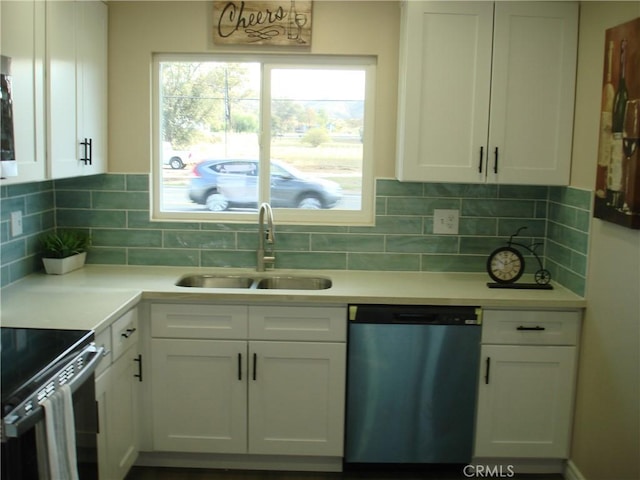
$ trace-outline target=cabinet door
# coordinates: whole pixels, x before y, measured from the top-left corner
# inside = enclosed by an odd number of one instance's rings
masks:
[[[47,94],[48,109],[47,126],[48,159],[51,178],[57,178],[77,175],[80,167],[78,159],[78,147],[76,143],[76,122],[77,116],[76,93],[76,47],[77,39],[75,2],[69,1],[47,1],[46,9],[47,67],[48,71]]]
[[[246,407],[247,403],[246,362],[247,349],[245,341],[186,340],[175,339],[151,339],[152,363],[151,367],[153,423],[153,449],[160,450],[182,452],[246,453]]]
[[[520,183],[550,185],[565,185],[569,183],[577,50],[578,2],[495,2],[495,16],[489,147],[491,156],[487,181],[505,183]],[[497,173],[495,166],[495,148],[498,148]]]
[[[135,360],[138,354],[137,346],[134,345],[110,366],[110,382],[107,397],[107,409],[108,429],[107,433],[108,451],[111,478],[115,480],[124,479],[137,457],[138,451],[138,412],[137,405],[138,397],[137,392],[139,381],[135,376],[138,372],[138,364]]]
[[[98,479],[112,479],[111,466],[109,461],[108,450],[109,445],[108,440],[108,433],[110,428],[108,418],[108,413],[107,406],[109,402],[107,397],[110,385],[110,370],[108,367],[96,378],[95,385],[95,389],[99,428],[99,432],[97,438],[98,460]]]
[[[475,457],[567,458],[570,438],[574,384],[576,347],[537,346],[485,345],[481,349],[481,370],[478,399]]]
[[[400,180],[417,181],[485,182],[491,70],[493,2],[404,2],[402,15],[399,90],[397,176]]]
[[[78,3],[79,13],[78,37],[81,41],[78,45],[78,90],[77,94],[78,110],[78,144],[86,139],[91,140],[91,164],[84,168],[83,174],[94,174],[106,171],[107,155],[107,59],[108,16],[107,7],[102,1],[84,1]],[[85,154],[82,146],[80,153]]]
[[[44,31],[45,19],[44,3],[39,1],[8,1],[0,3],[1,15],[1,46],[2,54],[11,58],[11,72],[15,147],[18,166],[18,176],[2,179],[3,184],[44,180],[46,175],[44,92],[44,63],[45,41]]]
[[[138,411],[137,407],[138,397],[138,380],[135,376],[138,372],[138,365],[135,361],[138,352],[137,345],[133,345],[121,357],[96,378],[96,397],[99,422],[98,451],[99,479],[118,480],[124,479],[136,459],[138,452]]]
[[[106,137],[106,62],[107,8],[102,2],[90,1],[48,1],[46,5],[47,65],[49,73],[47,89],[48,107],[48,159],[51,179],[100,173],[105,171]],[[80,160],[85,157],[85,147],[79,143],[94,137],[95,162],[91,166]]]
[[[345,343],[263,342],[250,342],[249,415],[249,453],[264,454],[343,456],[343,439],[346,347]]]

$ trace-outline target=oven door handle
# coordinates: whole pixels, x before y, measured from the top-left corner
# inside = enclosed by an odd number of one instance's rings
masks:
[[[20,436],[30,428],[44,418],[44,409],[41,404],[49,396],[47,396],[33,408],[29,414],[22,417],[21,418],[17,415],[10,413],[3,418],[2,433],[2,438],[16,438]],[[91,358],[78,374],[73,376],[71,380],[67,383],[72,393],[75,393],[78,389],[94,372],[98,364],[102,358],[104,347],[92,344],[86,347],[80,355],[88,353],[92,355]],[[56,379],[56,390],[59,384]],[[21,405],[13,411],[20,409]]]

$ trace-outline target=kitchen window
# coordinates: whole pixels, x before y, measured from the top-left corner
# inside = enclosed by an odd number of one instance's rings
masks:
[[[291,56],[158,54],[153,58],[154,108],[152,218],[156,220],[177,220],[207,222],[255,222],[259,203],[270,202],[278,223],[333,225],[373,224],[374,190],[372,150],[375,59],[368,57]]]

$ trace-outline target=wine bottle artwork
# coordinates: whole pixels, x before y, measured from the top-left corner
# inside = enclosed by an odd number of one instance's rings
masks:
[[[287,38],[290,40],[294,40],[299,43],[306,43],[301,37],[303,29],[307,22],[307,16],[303,14],[297,12],[295,0],[291,0],[291,2],[288,14],[288,21]]]
[[[626,102],[622,139],[623,151],[625,157],[624,174],[624,190],[627,194],[621,210],[626,214],[638,213],[632,204],[632,199],[634,196],[634,188],[638,187],[635,185],[639,171],[637,155],[634,162],[634,156],[637,151],[640,138],[640,99],[635,99]]]
[[[295,4],[295,0],[291,0],[288,15],[288,24],[287,35],[288,39],[293,40],[297,40],[299,36],[298,30],[298,26],[296,24],[296,17],[297,13]]]
[[[612,118],[612,129],[611,156],[608,174],[607,190],[608,205],[619,210],[623,205],[624,188],[623,181],[623,164],[622,141],[622,130],[624,119],[624,114],[628,95],[626,86],[625,73],[626,39],[623,39],[620,45],[620,76],[614,100]]]
[[[607,179],[611,155],[612,133],[612,114],[614,102],[615,90],[612,81],[612,73],[613,51],[614,43],[609,40],[606,59],[606,78],[602,94],[599,143],[596,182],[596,195],[603,200],[606,196]]]
[[[602,69],[599,73],[602,84],[600,103],[600,121],[597,135],[598,143],[596,154],[597,158],[593,202],[593,217],[634,229],[640,229],[640,17],[634,19],[607,29],[604,37],[603,60]]]

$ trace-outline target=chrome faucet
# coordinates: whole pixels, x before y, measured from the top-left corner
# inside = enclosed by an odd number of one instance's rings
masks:
[[[261,203],[259,210],[259,246],[257,252],[257,271],[265,271],[266,265],[270,265],[272,269],[275,266],[275,254],[274,250],[275,240],[275,232],[273,218],[273,213],[269,203]],[[264,220],[265,213],[267,216],[267,229],[264,228],[265,218]],[[268,252],[265,252],[265,240],[268,247]]]

